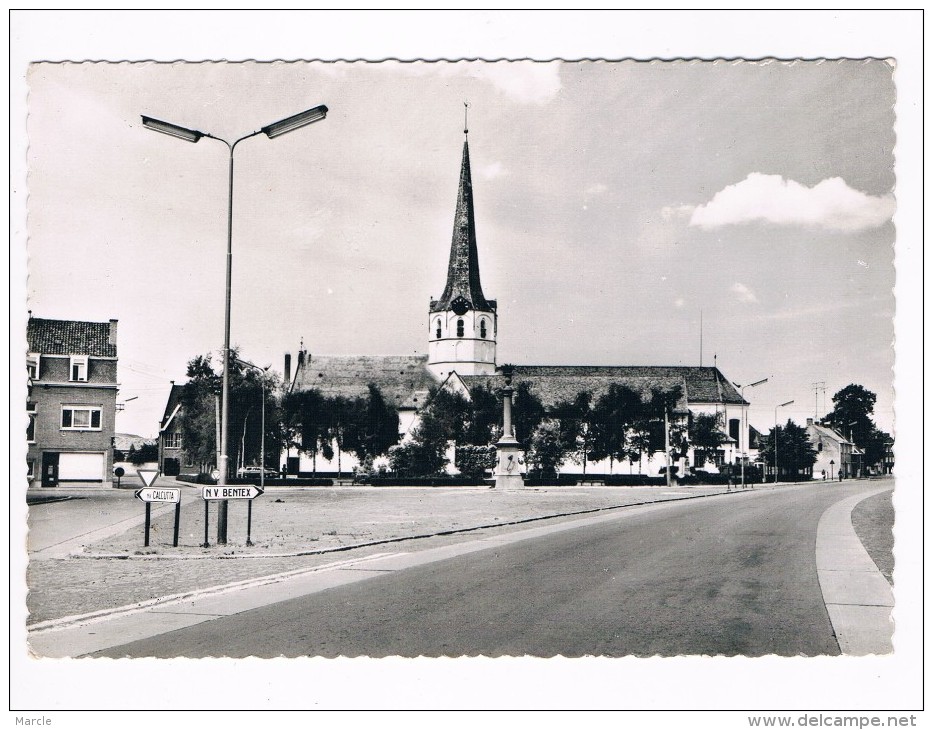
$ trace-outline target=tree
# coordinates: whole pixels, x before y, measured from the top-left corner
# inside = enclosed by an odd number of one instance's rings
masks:
[[[585,475],[588,455],[593,447],[596,434],[592,426],[593,419],[592,400],[592,394],[586,390],[577,393],[573,400],[560,402],[551,411],[550,416],[560,423],[560,438],[566,449],[566,455],[575,463],[582,464]]]
[[[445,388],[433,388],[425,405],[419,413],[419,423],[412,431],[409,441],[391,449],[389,455],[392,469],[400,474],[414,476],[428,476],[442,473],[449,462],[447,450],[449,441],[458,441],[464,438],[471,415],[470,405],[462,394]]]
[[[375,384],[369,384],[367,395],[347,402],[341,407],[344,416],[343,435],[343,446],[349,451],[353,452],[361,463],[387,452],[389,448],[399,441],[399,418],[397,410],[386,402],[379,389]]]
[[[228,371],[230,400],[227,439],[229,457],[242,463],[258,463],[264,436],[266,456],[277,456],[282,440],[282,434],[280,413],[274,396],[278,383],[274,375],[243,366],[237,359],[237,351],[232,349]],[[221,391],[221,375],[215,372],[209,354],[196,356],[188,362],[187,372],[188,380],[182,388],[181,431],[186,453],[189,459],[203,468],[216,464],[218,408]],[[263,435],[261,417],[265,392],[266,429]]]
[[[136,447],[132,443],[127,457],[127,461],[137,466],[147,463],[158,461],[158,447],[156,443],[152,442],[146,442],[141,444],[139,449],[134,448]]]
[[[627,387],[616,383],[611,383],[608,391],[599,398],[593,408],[591,416],[591,425],[592,439],[590,447],[590,457],[597,461],[608,458],[610,462],[627,460],[633,462],[640,456],[634,425],[642,409],[642,402],[639,394]]]
[[[786,474],[794,477],[804,474],[810,474],[817,457],[807,434],[806,429],[788,420],[784,426],[778,426],[769,433],[760,452],[761,457],[768,466],[774,467],[775,461],[775,430],[777,439],[777,462],[779,474]]]
[[[316,471],[316,456],[320,451],[326,460],[333,458],[333,451],[330,440],[330,416],[331,410],[328,406],[326,400],[316,388],[311,390],[290,393],[286,398],[284,406],[285,418],[285,428],[288,439],[289,446],[311,456],[313,460],[313,471]]]
[[[502,408],[501,401],[487,384],[474,386],[470,390],[470,411],[464,434],[466,444],[478,446],[485,446],[497,440],[502,416]]]
[[[692,423],[689,430],[689,440],[695,451],[695,455],[703,454],[704,459],[713,455],[726,440],[726,436],[723,430],[723,415],[719,413],[691,413],[691,419]],[[702,463],[700,458],[696,458],[697,465]]]
[[[515,437],[523,449],[527,451],[530,447],[531,439],[538,426],[544,419],[546,414],[545,409],[541,401],[532,391],[528,382],[518,382],[513,398],[512,418]]]
[[[528,451],[528,461],[532,468],[542,476],[547,477],[555,476],[560,465],[575,446],[565,440],[566,432],[562,428],[559,420],[548,418],[539,423],[530,440],[530,447]]]
[[[217,404],[219,404],[220,378],[214,371],[211,364],[211,355],[197,356],[189,361],[187,368],[188,381],[182,386],[180,424],[183,442],[188,460],[192,463],[201,465],[202,469],[208,466],[215,465],[218,447],[216,437],[218,419]],[[218,399],[215,405],[215,392]]]
[[[874,466],[883,460],[886,448],[886,441],[891,439],[888,434],[878,429],[871,418],[877,398],[876,394],[858,384],[850,384],[833,395],[834,408],[826,418],[838,432],[852,441],[865,452],[865,465]]]

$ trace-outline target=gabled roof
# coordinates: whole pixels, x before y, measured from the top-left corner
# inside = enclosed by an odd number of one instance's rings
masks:
[[[184,386],[173,383],[168,398],[163,416],[160,422],[160,431],[166,429],[181,406],[183,390]]]
[[[457,203],[454,223],[446,285],[440,299],[431,301],[430,312],[437,312],[450,310],[452,301],[459,297],[466,299],[475,310],[490,312],[495,311],[495,302],[488,301],[484,296],[481,288],[477,249],[471,176],[468,143],[464,141]]]
[[[82,355],[104,357],[117,357],[117,345],[111,343],[111,327],[116,325],[116,319],[105,323],[48,319],[32,317],[27,322],[27,339],[30,351],[44,355]]]
[[[528,366],[516,365],[513,369],[513,388],[523,381],[527,381],[546,407],[572,398],[579,392],[589,390],[595,399],[607,391],[612,383],[624,385],[644,396],[650,395],[652,389],[667,390],[679,385],[682,389],[684,398],[678,405],[678,411],[686,411],[691,404],[743,404],[743,398],[716,367],[686,366]],[[467,387],[487,383],[493,388],[504,387],[504,378],[499,374],[492,376],[461,376]]]
[[[371,383],[377,386],[386,400],[397,408],[419,408],[426,398],[430,388],[438,384],[438,380],[427,368],[427,355],[367,356],[337,356],[307,355],[302,358],[296,369],[292,390],[296,392],[314,389],[327,397],[343,396],[349,398],[361,397],[368,393],[368,387]]]
[[[840,444],[850,444],[851,442],[844,437],[844,436],[834,429],[820,424],[812,423],[808,423],[806,427],[808,431],[812,431],[813,434],[817,436],[838,442]]]

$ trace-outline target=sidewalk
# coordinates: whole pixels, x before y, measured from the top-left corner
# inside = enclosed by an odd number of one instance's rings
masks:
[[[727,494],[725,487],[635,487],[537,488],[504,493],[486,488],[380,488],[364,487],[285,489],[271,488],[253,502],[251,546],[246,546],[247,502],[234,500],[229,503],[227,546],[216,546],[216,503],[210,503],[208,527],[209,548],[204,548],[204,506],[199,487],[176,485],[183,488],[179,548],[172,547],[174,512],[172,504],[153,510],[149,548],[143,548],[143,504],[134,500],[132,492],[119,495],[121,521],[73,539],[56,547],[57,552],[31,553],[26,577],[31,589],[27,599],[30,624],[125,606],[220,585],[318,566],[347,557],[363,557],[387,550],[417,550],[450,542],[475,540],[510,530],[604,514],[633,505],[697,498],[738,499],[776,485],[767,485]],[[68,503],[68,509],[79,508],[83,502]],[[137,515],[126,519],[127,510]],[[778,488],[796,488],[781,483]]]
[[[455,534],[458,539],[477,539],[493,529],[583,516],[640,504],[723,495],[725,487],[653,487],[537,488],[503,493],[485,488],[407,488],[403,487],[271,488],[253,502],[251,546],[246,546],[247,502],[231,499],[228,510],[228,545],[216,546],[217,503],[209,504],[208,536],[211,547],[204,548],[204,504],[198,487],[182,486],[182,505],[178,548],[172,547],[174,512],[172,505],[152,511],[149,548],[144,548],[144,504],[134,500],[132,491],[122,495],[125,509],[135,510],[136,518],[78,536],[56,554],[32,555],[27,569],[29,618],[27,624],[141,602],[164,596],[321,564],[352,550],[354,556],[388,549],[418,549],[432,540]],[[83,501],[66,503],[69,509],[86,508]],[[417,547],[403,547],[416,539]]]

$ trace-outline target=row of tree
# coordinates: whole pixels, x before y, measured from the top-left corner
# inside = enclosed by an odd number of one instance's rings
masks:
[[[675,407],[682,397],[681,388],[655,389],[646,397],[621,384],[612,384],[607,392],[595,399],[590,391],[582,391],[572,398],[547,409],[526,382],[516,387],[513,408],[515,437],[527,454],[530,466],[543,475],[553,475],[567,459],[583,465],[585,473],[587,462],[604,460],[640,462],[646,454],[664,449],[664,425],[666,413],[670,427],[669,445],[673,460],[686,454],[688,424],[681,418],[671,419]],[[420,415],[420,422],[407,442],[389,450],[391,469],[402,474],[418,476],[441,472],[448,463],[447,446],[451,441],[468,448],[458,448],[456,465],[462,471],[473,471],[481,465],[491,466],[487,446],[497,440],[501,432],[501,400],[486,384],[469,390],[469,398],[448,390],[435,391]],[[693,443],[697,448],[715,449],[724,441],[720,421],[715,415],[698,415],[692,422],[697,426]]]
[[[236,448],[236,464],[258,463],[262,447],[261,415],[265,396],[265,440],[266,466],[277,467],[279,455],[286,446],[312,456],[316,469],[317,454],[330,461],[348,451],[367,469],[376,457],[388,455],[392,471],[412,477],[442,473],[448,464],[448,443],[457,443],[456,466],[464,473],[479,475],[494,464],[494,451],[489,448],[501,435],[502,396],[485,384],[470,388],[469,397],[446,389],[434,389],[419,414],[419,423],[404,443],[400,443],[400,415],[375,384],[370,384],[366,394],[358,397],[328,396],[314,389],[275,398],[280,383],[274,375],[244,366],[233,353],[229,371],[231,400],[228,445]],[[568,460],[581,465],[606,460],[642,465],[644,458],[667,448],[672,462],[686,456],[691,445],[696,453],[712,457],[727,439],[721,414],[675,412],[683,397],[682,388],[654,389],[644,395],[622,384],[613,384],[597,398],[587,389],[547,409],[527,382],[520,382],[513,395],[513,423],[517,440],[526,452],[531,469],[544,475],[552,475]],[[190,360],[183,394],[182,436],[189,459],[202,465],[216,463],[220,378],[207,354]],[[852,384],[833,396],[835,407],[827,419],[846,435],[851,432],[854,442],[866,451],[866,465],[880,462],[890,437],[876,428],[870,418],[876,395]],[[816,457],[804,429],[789,421],[777,431],[781,469],[798,472],[812,467]],[[774,465],[774,430],[763,441],[761,452],[765,464]]]

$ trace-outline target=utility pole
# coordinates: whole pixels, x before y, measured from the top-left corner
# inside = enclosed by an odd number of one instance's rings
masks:
[[[813,382],[811,386],[814,390],[815,403],[814,410],[814,420],[815,422],[819,420],[818,411],[819,408],[818,401],[819,392],[822,391],[824,395],[824,412],[825,410],[825,399],[826,385],[825,381]]]

